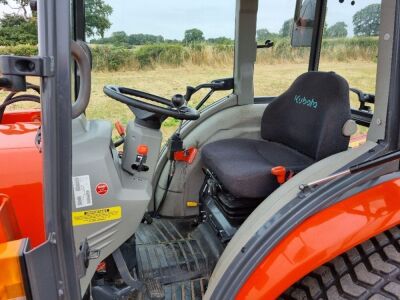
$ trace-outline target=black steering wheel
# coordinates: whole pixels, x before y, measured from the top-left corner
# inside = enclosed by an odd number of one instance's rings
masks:
[[[140,112],[134,110],[133,108],[146,111],[165,119],[166,117],[170,117],[181,120],[197,120],[200,116],[199,112],[196,110],[187,106],[183,96],[181,95],[175,95],[172,101],[162,97],[137,90],[118,86],[106,85],[103,90],[105,94],[113,99],[123,103],[129,106],[136,116],[140,118]],[[166,106],[164,107],[130,97],[131,96],[147,100]]]

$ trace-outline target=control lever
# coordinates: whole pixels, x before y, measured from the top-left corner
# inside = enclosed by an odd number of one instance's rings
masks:
[[[125,142],[126,131],[121,122],[120,121],[116,121],[115,124],[114,124],[117,131],[120,136],[120,138],[116,141],[114,143],[115,148],[119,147],[121,145]]]
[[[120,121],[116,121],[115,123],[115,127],[117,131],[120,136],[120,137],[124,138],[126,134],[126,130],[125,129]]]
[[[275,176],[277,181],[280,185],[284,184],[285,182],[294,176],[294,171],[292,170],[287,170],[285,167],[281,166],[277,166],[271,169],[271,174]]]
[[[286,168],[282,166],[278,166],[271,169],[271,174],[275,176],[277,180],[277,181],[281,186],[286,180]]]
[[[147,160],[148,150],[148,146],[143,144],[141,144],[137,147],[136,164],[133,165],[132,168],[139,172],[146,171],[148,171],[149,168],[148,167],[143,164],[145,164]]]

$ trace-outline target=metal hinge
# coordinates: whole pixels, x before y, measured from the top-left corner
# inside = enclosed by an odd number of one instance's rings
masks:
[[[32,56],[34,57],[20,56],[6,55],[2,55],[0,58],[0,73],[3,75],[31,76],[42,77],[49,77],[53,76],[54,72],[54,61],[52,58],[48,57]]]
[[[79,278],[82,278],[86,273],[86,269],[88,268],[90,259],[91,260],[96,259],[100,256],[100,250],[96,249],[90,249],[89,246],[87,239],[85,239],[81,244],[79,249],[80,249],[77,255],[77,270]]]
[[[50,57],[43,57],[37,56],[31,57],[7,55],[2,55],[0,58],[0,74],[2,74],[2,77],[0,81],[0,89],[3,89],[14,92],[26,91],[26,76],[43,77],[52,77],[54,74],[54,58]]]

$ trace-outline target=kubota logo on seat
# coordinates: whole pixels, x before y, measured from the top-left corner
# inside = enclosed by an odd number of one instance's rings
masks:
[[[294,98],[294,102],[297,104],[302,105],[304,105],[313,109],[317,109],[318,105],[318,101],[317,101],[314,99],[309,99],[303,96],[296,95]]]

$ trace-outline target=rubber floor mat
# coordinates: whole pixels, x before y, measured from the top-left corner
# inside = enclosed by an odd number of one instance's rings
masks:
[[[145,282],[148,280],[156,280],[160,282],[164,291],[165,299],[192,299],[201,299],[205,291],[210,273],[211,272],[208,259],[199,242],[191,237],[190,234],[195,228],[192,220],[181,220],[155,219],[152,224],[141,224],[136,236],[136,252],[138,263],[138,268],[137,272],[139,279]]]

